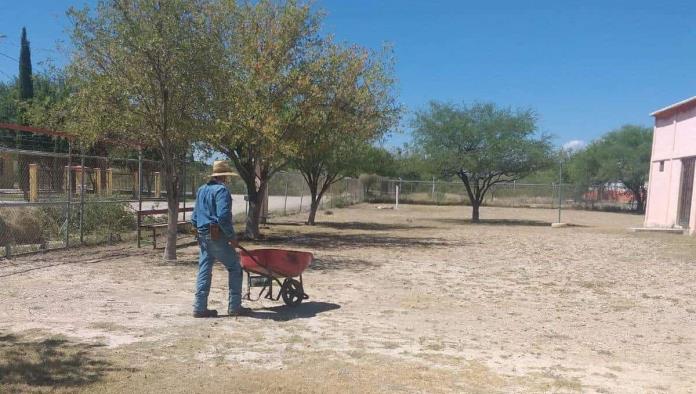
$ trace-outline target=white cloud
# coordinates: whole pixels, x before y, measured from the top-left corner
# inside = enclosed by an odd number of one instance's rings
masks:
[[[575,152],[582,149],[586,146],[586,142],[581,140],[571,140],[563,144],[563,150],[571,152]]]

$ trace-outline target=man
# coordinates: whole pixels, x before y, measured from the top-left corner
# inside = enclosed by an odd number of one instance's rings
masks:
[[[228,271],[229,289],[228,312],[229,316],[237,316],[249,313],[250,309],[241,307],[242,273],[238,256],[235,249],[238,245],[232,222],[232,214],[231,209],[232,201],[230,193],[225,184],[230,177],[237,176],[226,161],[215,161],[210,181],[198,189],[194,210],[191,218],[191,222],[197,231],[200,249],[199,264],[193,308],[193,317],[198,318],[217,317],[217,311],[207,309],[207,304],[211,283],[212,267],[215,260],[221,261]]]

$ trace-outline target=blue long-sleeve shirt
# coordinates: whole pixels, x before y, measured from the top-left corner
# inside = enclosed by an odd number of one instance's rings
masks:
[[[232,222],[232,199],[229,191],[225,185],[211,179],[209,182],[198,189],[195,205],[191,218],[191,222],[200,235],[207,235],[209,232],[209,225],[216,222],[226,237],[231,240],[236,238]]]

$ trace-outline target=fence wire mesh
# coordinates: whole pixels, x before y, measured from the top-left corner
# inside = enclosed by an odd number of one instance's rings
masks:
[[[8,130],[0,130],[0,257],[77,245],[141,240],[154,243],[156,236],[149,240],[140,230],[143,226],[167,223],[167,215],[160,212],[167,207],[165,185],[159,161],[144,158],[133,150],[117,149],[118,154],[100,155],[97,149],[81,151],[62,138]],[[342,179],[331,185],[318,209],[340,208],[361,202],[394,203],[398,186],[401,203],[449,205],[468,205],[469,199],[462,182],[428,181],[412,181],[382,178],[370,175],[355,179]],[[484,204],[494,206],[556,208],[560,204],[566,207],[597,209],[629,210],[636,206],[631,194],[619,184],[585,186],[581,185],[536,184],[513,182],[496,184],[487,193]],[[271,178],[268,185],[268,205],[263,214],[262,221],[285,215],[309,213],[311,201],[309,190],[302,175],[293,171],[281,171]],[[189,221],[197,189],[209,180],[211,165],[199,162],[183,163],[179,221]],[[248,210],[246,186],[240,178],[233,178],[229,184],[233,200],[233,216],[237,223],[245,221]],[[142,216],[137,212],[159,210],[157,214]]]
[[[148,245],[153,242],[149,234],[137,230],[143,226],[167,223],[167,215],[161,213],[138,217],[138,211],[161,210],[167,208],[165,185],[159,163],[152,160],[137,158],[137,153],[130,152],[131,157],[98,156],[72,149],[66,144],[51,152],[17,149],[16,139],[12,138],[10,146],[0,146],[0,257],[85,244],[107,243],[140,239]],[[309,190],[303,177],[298,172],[282,171],[272,176],[268,186],[268,207],[263,219],[286,215],[308,213],[311,201]],[[179,221],[190,221],[190,209],[194,206],[197,189],[208,181],[212,168],[204,163],[192,162],[183,164]],[[344,179],[333,185],[323,199],[321,208],[339,208],[362,201],[364,189],[357,179]],[[246,219],[248,207],[246,186],[240,178],[233,178],[229,185],[233,200],[233,215],[236,222],[241,223]],[[186,232],[182,230],[181,237],[187,237]]]
[[[495,184],[486,193],[483,204],[489,206],[544,208],[558,208],[559,204],[568,208],[614,210],[633,210],[637,206],[631,192],[620,184],[593,185],[589,186],[573,184],[508,182]],[[407,204],[464,205],[470,205],[470,200],[463,182],[459,181],[448,182],[435,180],[429,181],[415,181],[379,178],[372,179],[364,178],[362,184],[365,201],[379,203],[395,203],[397,185],[399,189],[399,202]]]

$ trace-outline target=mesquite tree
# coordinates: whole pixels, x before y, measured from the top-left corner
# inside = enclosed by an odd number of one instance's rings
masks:
[[[530,110],[514,110],[499,107],[492,103],[476,104],[469,106],[432,102],[427,110],[417,112],[413,124],[413,131],[417,144],[421,146],[430,164],[446,176],[457,175],[463,182],[472,207],[472,222],[480,222],[479,209],[491,187],[497,183],[515,181],[527,175],[547,167],[551,164],[549,136],[537,136],[536,115]]]
[[[216,53],[214,45],[210,45],[211,28],[208,2],[203,0],[114,0],[99,2],[95,10],[83,9],[70,9],[68,13],[72,22],[73,61],[71,67],[77,90],[71,97],[71,129],[96,139],[106,135],[113,139],[135,142],[143,147],[155,150],[160,157],[168,207],[167,241],[163,258],[170,260],[176,259],[176,242],[178,207],[183,184],[181,176],[184,162],[193,142],[197,140],[206,119],[205,107],[209,97],[209,76]]]
[[[302,174],[309,187],[311,202],[307,224],[314,225],[317,211],[322,198],[331,185],[348,176],[358,176],[370,151],[369,144],[384,135],[398,120],[399,109],[391,93],[394,81],[391,70],[391,52],[379,54],[355,47],[347,48],[325,41],[315,60],[310,65],[313,90],[303,104],[304,122],[298,136],[302,147],[293,157],[291,162]]]
[[[228,2],[220,2],[216,15],[217,34],[224,60],[214,78],[213,89],[216,103],[213,116],[217,121],[216,134],[207,140],[213,148],[227,155],[237,169],[247,188],[249,208],[246,224],[246,237],[254,239],[259,237],[259,225],[263,200],[270,178],[287,164],[289,158],[298,148],[296,134],[302,121],[301,103],[310,89],[311,82],[307,75],[307,65],[311,58],[312,49],[318,45],[319,19],[308,4],[300,5],[293,1],[281,2],[262,0],[254,3],[249,2],[238,5]]]

